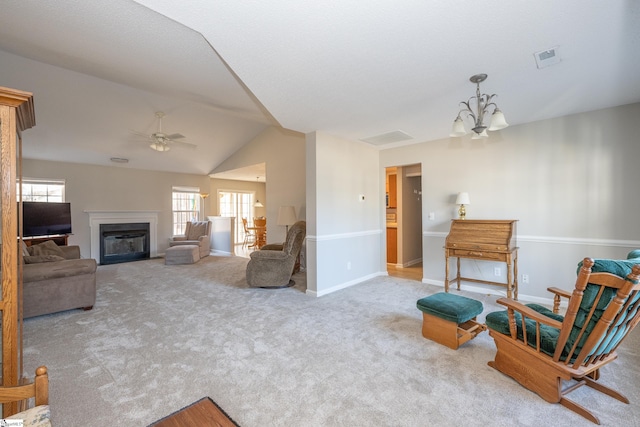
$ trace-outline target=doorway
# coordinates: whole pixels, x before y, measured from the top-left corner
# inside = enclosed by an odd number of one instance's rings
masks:
[[[422,229],[422,181],[421,164],[411,164],[385,168],[386,194],[385,201],[387,245],[386,249],[387,257],[387,271],[390,276],[407,278],[413,280],[422,281],[423,274],[422,253],[423,244]]]

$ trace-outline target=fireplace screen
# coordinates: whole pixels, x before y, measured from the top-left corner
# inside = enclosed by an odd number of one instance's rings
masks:
[[[125,224],[100,224],[100,264],[112,264],[150,258],[150,246],[149,223],[129,223]]]

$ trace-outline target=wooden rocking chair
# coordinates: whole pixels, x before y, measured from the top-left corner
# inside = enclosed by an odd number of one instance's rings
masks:
[[[22,411],[17,414],[5,413],[1,416],[5,418],[10,417],[20,419],[26,419],[32,416],[28,412],[48,404],[48,379],[47,368],[41,365],[36,371],[34,382],[29,384],[16,386],[0,386],[0,403],[4,404],[12,402],[19,402],[18,407],[18,411]],[[27,409],[28,400],[34,397],[34,408]],[[25,423],[25,425],[50,425],[47,420],[42,419],[40,424],[33,424]],[[38,414],[38,419],[42,418],[42,414]],[[46,408],[46,413],[48,414],[48,408]]]
[[[568,393],[584,385],[588,386],[625,403],[629,403],[628,399],[618,392],[598,382],[601,367],[617,359],[616,349],[640,320],[640,251],[632,251],[627,260],[595,260],[586,257],[579,265],[579,272],[573,293],[554,288],[547,289],[555,294],[553,311],[536,304],[524,305],[508,298],[500,298],[497,302],[507,307],[506,311],[489,313],[486,317],[486,324],[496,344],[497,352],[494,361],[488,362],[490,366],[511,377],[527,389],[535,392],[548,402],[559,403],[598,425],[599,419],[586,408],[566,397]],[[561,297],[569,298],[568,308],[564,316],[557,314]],[[571,381],[566,389],[562,389],[564,381]]]

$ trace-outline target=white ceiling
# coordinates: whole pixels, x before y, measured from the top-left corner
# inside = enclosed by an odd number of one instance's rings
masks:
[[[511,125],[640,101],[640,2],[629,0],[577,0],[520,2],[461,0],[442,1],[338,0],[320,2],[209,0],[178,2],[171,0],[117,0],[106,3],[77,0],[3,0],[0,22],[0,49],[15,55],[88,75],[68,74],[10,55],[0,56],[0,85],[9,86],[4,80],[37,86],[45,99],[36,98],[36,139],[56,139],[50,149],[25,147],[25,157],[63,159],[102,164],[110,157],[132,157],[129,167],[207,173],[272,123],[303,133],[317,130],[356,141],[400,130],[412,137],[406,142],[379,145],[384,147],[446,138],[461,102],[474,94],[475,88],[467,79],[478,72],[490,75],[480,88],[485,92],[499,94],[496,100]],[[128,130],[148,131],[154,129],[154,111],[166,111],[165,131],[181,133],[199,146],[195,151],[176,148],[164,154],[125,142]],[[38,104],[53,105],[54,93],[58,103],[73,98],[64,113],[76,116],[74,133],[66,131],[62,112],[47,112]],[[561,63],[538,70],[533,53],[558,46]],[[106,99],[99,108],[76,104],[81,95]],[[41,74],[21,72],[26,67],[40,70]],[[77,129],[78,114],[84,125]]]

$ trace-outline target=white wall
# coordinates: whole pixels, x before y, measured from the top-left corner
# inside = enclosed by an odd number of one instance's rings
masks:
[[[423,235],[424,282],[442,284],[444,277],[444,240],[457,208],[454,204],[456,194],[462,190],[470,193],[471,205],[467,207],[467,218],[518,219],[519,275],[527,274],[531,282],[527,284],[520,283],[520,298],[533,300],[550,297],[546,290],[549,285],[572,290],[574,284],[576,265],[585,256],[622,258],[631,250],[640,247],[640,233],[635,214],[640,207],[635,185],[640,181],[640,146],[637,135],[640,107],[639,103],[511,127],[492,133],[488,140],[471,140],[469,136],[458,139],[453,138],[380,151],[380,176],[385,167],[418,162],[422,163],[423,229],[414,231]],[[463,260],[463,270],[476,277],[494,280],[492,263]],[[435,212],[435,221],[428,221],[428,212]],[[504,288],[488,286],[490,290],[504,292]],[[478,285],[471,285],[470,289],[478,289]]]
[[[380,261],[384,256],[381,243],[384,238],[380,224],[384,217],[384,181],[378,178],[378,150],[361,142],[349,141],[315,132],[306,135],[307,157],[307,204],[309,211],[307,243],[308,258],[307,275],[307,293],[319,296],[351,285],[380,274]],[[364,195],[364,201],[359,200],[359,195]]]
[[[89,216],[84,210],[103,210],[107,211],[120,210],[158,210],[158,253],[162,254],[166,249],[172,233],[172,186],[199,187],[202,192],[209,192],[210,178],[206,175],[195,175],[138,170],[122,167],[112,167],[23,159],[23,176],[31,178],[53,178],[66,180],[65,200],[71,203],[73,235],[69,239],[69,245],[80,245],[82,257],[90,258],[90,237]]]
[[[212,172],[216,173],[231,170],[266,162],[266,196],[259,199],[265,206],[263,215],[267,217],[267,243],[278,243],[285,241],[285,227],[276,225],[279,206],[294,206],[298,220],[306,220],[305,187],[305,142],[303,134],[276,127],[270,127],[223,162]]]

